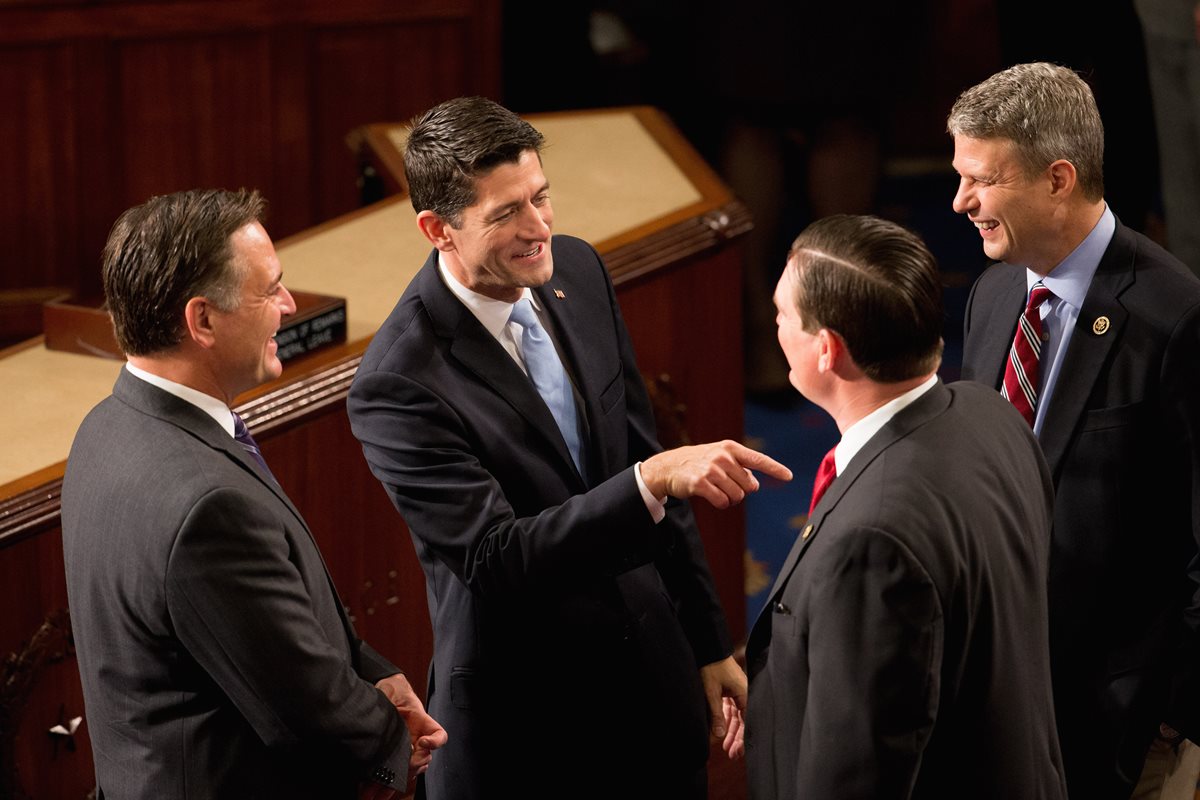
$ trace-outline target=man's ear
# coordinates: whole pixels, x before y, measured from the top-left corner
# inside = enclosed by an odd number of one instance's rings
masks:
[[[1064,159],[1059,159],[1052,163],[1047,169],[1051,185],[1051,193],[1054,197],[1064,199],[1072,196],[1077,184],[1077,174],[1076,169],[1072,163]]]
[[[829,329],[823,327],[817,331],[818,357],[817,368],[820,373],[830,372],[835,370],[845,351],[845,344],[838,335]]]
[[[205,297],[193,297],[187,303],[184,310],[185,322],[188,337],[204,349],[211,348],[215,343],[216,337],[213,317],[215,309]]]
[[[455,247],[449,232],[452,226],[434,212],[429,210],[419,212],[416,219],[418,227],[426,238],[440,251],[445,252],[453,251]]]

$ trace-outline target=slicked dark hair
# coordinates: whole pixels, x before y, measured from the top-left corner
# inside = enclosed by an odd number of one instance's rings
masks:
[[[476,179],[501,164],[518,162],[524,152],[531,150],[540,155],[545,138],[528,123],[498,103],[481,97],[461,97],[442,103],[412,119],[404,153],[405,172],[413,207],[418,213],[427,209],[457,229],[462,223],[462,211],[476,201]]]
[[[893,383],[923,376],[937,369],[941,359],[943,318],[942,287],[936,261],[919,237],[897,224],[873,216],[831,215],[812,224],[797,237],[788,255],[789,269],[794,269],[795,301],[804,329],[811,334],[824,327],[841,336],[854,360],[868,377],[880,383]]]
[[[230,312],[238,307],[243,276],[233,263],[231,236],[246,225],[263,220],[266,202],[256,191],[238,191],[194,190],[155,197],[122,213],[111,230],[103,254],[103,285],[118,344],[124,353],[135,356],[148,355],[173,348],[184,338],[184,310],[190,298],[204,297],[220,310]]]

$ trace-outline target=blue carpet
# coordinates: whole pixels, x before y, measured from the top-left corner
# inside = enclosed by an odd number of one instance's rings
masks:
[[[746,575],[747,632],[759,614],[772,584],[798,533],[805,523],[813,480],[821,458],[841,438],[831,418],[821,409],[796,393],[780,398],[746,400],[745,421],[747,443],[791,468],[795,477],[787,484],[769,480],[746,501],[747,535]],[[986,265],[977,232],[966,219],[952,212],[950,205],[958,178],[952,173],[941,173],[886,179],[881,192],[881,214],[919,233],[938,260],[945,286],[945,352],[940,375],[945,382],[957,380],[961,369],[963,316],[970,287]]]

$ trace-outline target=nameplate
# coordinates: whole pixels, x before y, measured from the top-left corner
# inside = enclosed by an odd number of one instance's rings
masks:
[[[283,319],[281,326],[275,337],[278,347],[277,356],[282,363],[324,347],[345,342],[347,337],[346,299],[298,291],[291,291],[297,306],[296,313]]]
[[[102,297],[55,299],[43,305],[44,340],[47,349],[83,354],[112,359],[125,359],[115,340],[110,314]],[[295,313],[282,319],[280,328],[275,337],[278,346],[277,357],[284,362],[326,346],[345,342],[347,335],[346,301],[342,298],[301,291],[291,291],[297,308]]]

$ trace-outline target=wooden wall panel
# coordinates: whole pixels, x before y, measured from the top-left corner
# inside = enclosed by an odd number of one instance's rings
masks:
[[[358,200],[355,185],[358,170],[352,160],[345,157],[346,136],[350,128],[388,119],[405,120],[443,100],[462,94],[488,93],[488,88],[467,65],[475,66],[466,29],[440,20],[419,25],[345,28],[316,33],[311,55],[322,67],[314,74],[313,111],[317,165],[323,184],[333,190],[316,195],[318,217],[331,218]],[[365,80],[363,65],[371,65]]]
[[[263,191],[271,205],[268,229],[279,239],[357,207],[356,171],[344,138],[353,127],[381,119],[403,119],[447,97],[469,93],[496,96],[499,90],[499,0],[339,0],[205,2],[201,0],[110,0],[105,3],[71,1],[0,3],[0,201],[0,239],[11,244],[0,251],[0,290],[62,284],[85,293],[99,292],[99,252],[117,214],[153,194],[200,186],[251,187]]]
[[[118,73],[117,130],[121,132],[119,158],[123,167],[123,182],[118,192],[127,206],[149,196],[200,186],[253,187],[268,191],[273,188],[270,154],[273,140],[272,90],[269,40],[264,34],[257,33],[231,36],[185,37],[124,42],[112,47]]]
[[[70,283],[74,277],[72,263],[78,256],[77,243],[61,235],[62,227],[78,225],[80,197],[73,190],[77,149],[74,134],[75,61],[72,50],[64,46],[0,49],[0,236],[5,244],[0,250],[0,289]]]

